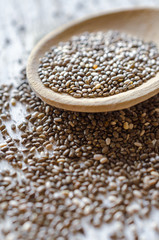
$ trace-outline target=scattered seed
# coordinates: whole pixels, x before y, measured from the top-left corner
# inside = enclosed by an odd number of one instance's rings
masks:
[[[11,100],[11,105],[14,106],[16,105],[16,100],[17,99],[13,98]]]
[[[158,120],[158,95],[131,108],[119,111],[106,113],[79,113],[66,111],[49,106],[41,101],[30,89],[24,72],[23,82],[18,88],[14,97],[17,103],[14,109],[21,104],[27,112],[25,120],[21,120],[16,132],[17,136],[13,138],[7,132],[0,146],[0,155],[1,163],[6,162],[13,168],[4,167],[0,171],[0,219],[3,225],[3,233],[6,239],[24,239],[27,233],[27,239],[70,239],[70,234],[76,235],[76,233],[84,234],[85,230],[82,229],[82,220],[87,215],[91,225],[97,227],[118,220],[116,239],[126,239],[126,228],[130,229],[132,225],[136,228],[134,218],[138,217],[146,219],[150,216],[152,207],[156,209],[159,208],[158,177],[158,170],[159,134],[157,126]],[[94,63],[87,63],[89,58],[81,67],[91,68],[97,75],[100,70],[100,62],[104,62],[102,55],[96,64],[97,68],[93,68]],[[4,93],[9,91],[9,87],[1,86],[0,91],[2,95],[1,111],[6,111]],[[0,120],[0,128],[1,134],[6,128],[7,118]],[[11,223],[10,227],[4,225],[4,218],[10,218]],[[12,97],[12,93],[6,95],[9,103]],[[126,132],[123,125],[126,121],[129,127]],[[135,239],[140,238],[140,233],[136,232]],[[80,73],[80,82],[85,81]],[[49,65],[46,61],[45,71]],[[106,206],[105,198],[109,202]],[[16,124],[10,119],[11,124]]]
[[[95,154],[94,157],[95,160],[99,160],[100,161],[103,157],[103,155],[101,154]]]
[[[106,163],[108,162],[108,158],[104,157],[100,159],[100,163],[103,163],[101,164]]]
[[[129,129],[129,125],[128,122],[124,122],[123,127],[126,131],[127,130]]]
[[[110,138],[106,138],[106,144],[109,145],[110,145],[111,141],[111,139]]]

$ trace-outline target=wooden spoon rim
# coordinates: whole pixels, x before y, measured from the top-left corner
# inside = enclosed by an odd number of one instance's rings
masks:
[[[153,78],[152,78],[138,87],[135,88],[122,93],[107,97],[89,98],[75,98],[70,95],[62,93],[58,93],[44,86],[40,79],[38,74],[39,58],[45,55],[43,54],[50,49],[50,47],[54,45],[53,41],[56,39],[56,41],[62,41],[61,35],[69,34],[74,35],[74,29],[76,29],[82,25],[89,24],[90,21],[97,21],[102,18],[107,18],[109,15],[123,14],[127,12],[134,14],[137,12],[154,11],[159,13],[159,9],[147,8],[141,9],[131,9],[119,11],[115,11],[85,19],[74,22],[61,27],[48,34],[41,40],[39,42],[32,51],[29,57],[27,67],[27,76],[31,87],[40,98],[47,103],[54,106],[64,109],[73,111],[88,112],[100,112],[117,110],[127,108],[138,103],[147,99],[153,96],[159,92],[159,73]]]

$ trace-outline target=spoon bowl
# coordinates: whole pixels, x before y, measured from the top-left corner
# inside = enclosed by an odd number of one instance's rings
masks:
[[[39,60],[52,46],[57,44],[61,41],[66,41],[74,35],[78,35],[86,31],[89,32],[116,30],[130,34],[140,38],[146,41],[153,41],[159,49],[159,33],[158,29],[159,17],[159,9],[131,9],[129,10],[118,11],[96,16],[80,21],[73,22],[73,23],[62,27],[48,34],[36,45],[28,59],[27,70],[27,75],[30,86],[43,101],[53,106],[71,111],[88,112],[102,112],[118,110],[130,107],[151,97],[159,92],[159,73],[154,77],[150,79],[146,82],[135,88],[112,96],[93,98],[76,98],[64,93],[58,93],[44,86],[40,79],[38,74]]]

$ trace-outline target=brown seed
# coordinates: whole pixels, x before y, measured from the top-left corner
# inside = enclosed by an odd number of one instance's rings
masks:
[[[47,150],[52,150],[52,146],[53,148],[52,144],[47,144],[46,147]]]
[[[96,154],[93,156],[94,160],[99,160],[100,161],[103,157],[103,155],[101,154]]]
[[[100,159],[100,163],[103,163],[101,164],[106,163],[108,162],[108,158],[104,157]]]

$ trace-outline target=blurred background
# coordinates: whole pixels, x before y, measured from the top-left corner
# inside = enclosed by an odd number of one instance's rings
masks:
[[[138,7],[159,7],[159,0],[22,0],[0,0],[0,71],[0,82],[5,82],[6,80],[16,78],[19,70],[25,65],[29,54],[31,50],[39,39],[49,32],[63,24],[70,22],[70,21],[84,17],[87,17],[93,14],[97,14],[109,11],[120,9],[124,9]]]

